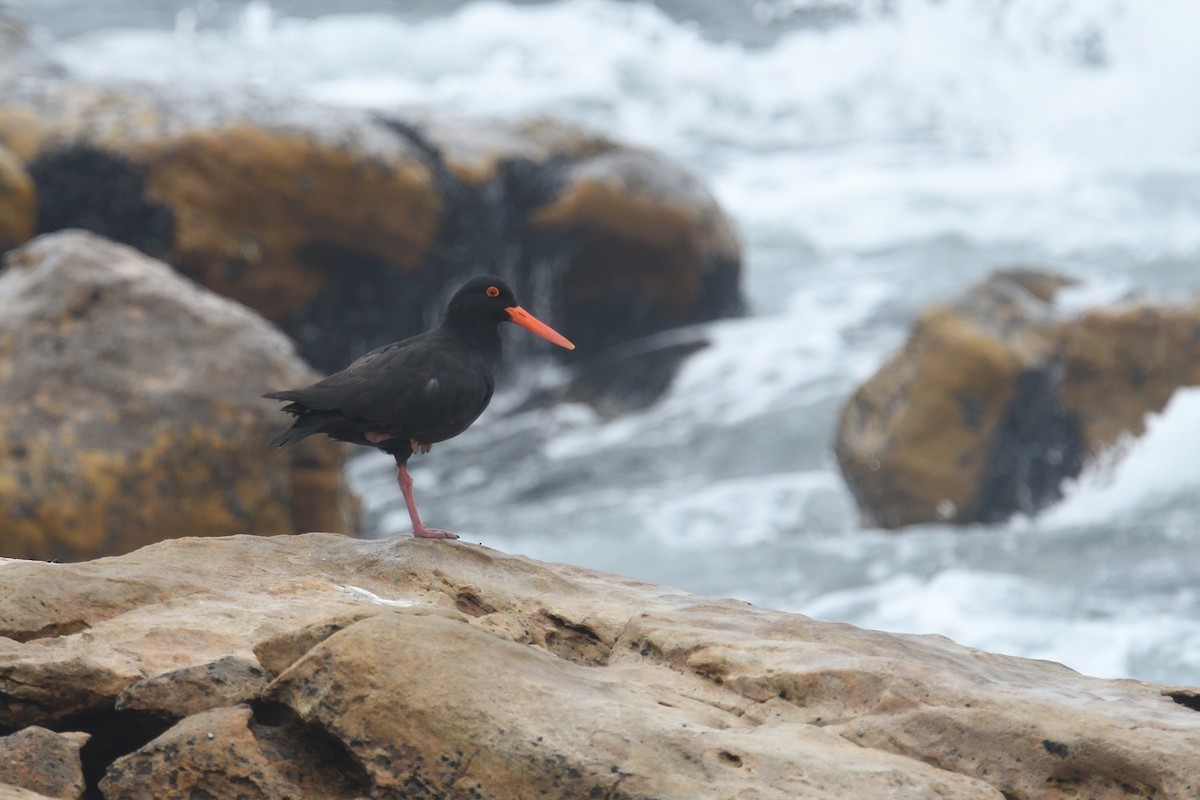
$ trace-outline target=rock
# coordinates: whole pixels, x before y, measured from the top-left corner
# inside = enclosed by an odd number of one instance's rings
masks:
[[[12,561],[0,563],[0,690],[11,702],[0,705],[0,725],[12,727],[74,719],[98,740],[126,730],[125,748],[94,769],[106,797],[226,796],[235,784],[252,797],[533,797],[694,798],[700,796],[778,798],[1062,798],[1193,797],[1200,788],[1200,714],[1182,702],[1188,690],[1083,677],[1057,664],[986,654],[937,637],[871,632],[562,565],[549,565],[475,546],[400,538],[367,542],[323,533],[297,536],[176,539],[121,557],[70,565]],[[190,715],[165,731],[115,703],[131,685],[188,669],[199,687],[217,673],[204,666],[228,657],[251,664],[257,652],[274,681],[247,701]],[[76,631],[29,640],[28,631]]]
[[[302,790],[278,774],[259,746],[249,727],[252,711],[244,705],[231,708],[219,708],[189,717],[136,751],[115,761],[99,785],[105,798],[158,800],[189,797],[235,797],[251,799],[303,798]]]
[[[0,800],[58,800],[58,798],[53,798],[21,787],[8,784],[0,784]]]
[[[42,727],[30,726],[0,739],[0,784],[8,784],[47,796],[75,800],[82,797],[85,789],[80,750],[91,736],[85,733],[57,733]],[[5,793],[0,788],[0,799]]]
[[[142,711],[177,718],[198,714],[211,709],[235,705],[259,698],[269,682],[266,672],[256,660],[235,656],[227,656],[210,663],[188,667],[136,681],[125,688],[116,699],[115,707],[117,711]]]
[[[1077,415],[1090,455],[1101,454],[1127,436],[1144,434],[1147,415],[1163,411],[1178,387],[1200,385],[1200,295],[1173,305],[1153,303],[1135,298],[1114,306],[1093,309],[1060,324],[1065,368],[1061,391],[1064,406]]]
[[[1059,483],[1080,470],[1083,447],[1076,420],[1062,408],[1055,392],[1063,367],[1056,357],[1056,324],[1051,295],[1030,290],[1054,283],[1052,277],[1029,272],[1003,272],[990,277],[955,303],[931,308],[921,313],[905,346],[851,396],[842,415],[836,439],[837,462],[870,522],[890,528],[926,521],[970,522],[999,520],[1018,510],[1035,511],[1057,497]]]
[[[24,166],[10,151],[0,145],[0,253],[9,250],[33,236],[35,221],[35,205],[33,183]]]
[[[168,798],[227,797],[296,800],[315,797],[348,798],[362,795],[367,787],[362,768],[346,757],[339,743],[296,724],[294,715],[274,713],[271,708],[255,713],[246,705],[213,709],[187,718],[134,752],[116,760],[98,785],[106,798],[161,800]]]
[[[572,264],[563,288],[565,320],[585,320],[578,345],[592,351],[702,319],[710,319],[740,311],[739,274],[740,245],[732,226],[712,197],[695,178],[643,151],[619,150],[601,153],[568,169],[560,193],[531,214],[534,228],[572,243]]]
[[[1135,299],[1075,316],[1054,306],[1055,291],[1070,281],[1047,273],[1018,270],[995,273],[956,302],[923,311],[906,345],[852,395],[843,411],[834,447],[842,470],[869,523],[889,528],[934,521],[965,523],[1002,521],[1015,513],[1034,514],[1060,498],[1063,484],[1126,435],[1142,433],[1146,414],[1162,411],[1175,389],[1200,382],[1200,301],[1170,307]]]
[[[216,535],[248,530],[282,533],[317,527],[354,531],[354,507],[341,473],[342,452],[329,441],[283,451],[268,450],[265,443],[280,425],[276,407],[258,396],[270,388],[304,383],[312,378],[285,338],[252,312],[200,289],[159,262],[86,232],[66,232],[40,237],[9,256],[0,283],[0,529],[5,530],[0,555],[69,560],[126,552],[165,536]]]
[[[256,309],[295,338],[304,358],[325,372],[339,368],[373,346],[414,334],[441,316],[445,301],[466,274],[490,271],[505,275],[532,309],[589,351],[664,329],[739,312],[740,247],[730,222],[700,182],[666,160],[551,122],[512,123],[435,117],[419,112],[377,115],[235,90],[216,97],[134,86],[113,89],[60,78],[6,82],[0,73],[0,141],[27,163],[38,192],[38,231],[85,227],[166,260],[203,285]]]
[[[327,640],[279,679],[273,696],[343,742],[352,742],[376,796],[553,797],[672,797],[733,796],[755,786],[767,796],[798,797],[815,784],[824,796],[917,797],[998,797],[985,786],[951,773],[940,774],[879,753],[863,759],[855,744],[793,721],[772,720],[757,724],[734,724],[730,712],[669,682],[646,681],[640,663],[610,664],[602,672],[585,667],[608,660],[587,626],[567,634],[583,638],[577,651],[573,644],[550,642],[548,649],[495,639],[495,634],[452,617],[387,614],[368,619]],[[387,717],[374,712],[382,706],[394,709]]]

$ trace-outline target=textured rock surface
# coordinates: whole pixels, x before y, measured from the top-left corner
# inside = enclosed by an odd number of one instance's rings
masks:
[[[59,733],[37,726],[30,726],[8,736],[0,737],[0,784],[8,784],[51,797],[75,800],[82,797],[85,789],[80,750],[90,737],[84,733]],[[5,796],[0,788],[0,797]]]
[[[256,660],[235,656],[227,656],[210,663],[188,667],[136,681],[125,688],[117,698],[115,708],[119,711],[142,711],[175,718],[192,715],[212,709],[235,705],[258,698],[270,681],[266,672]]]
[[[271,747],[270,727],[253,722],[251,709],[247,705],[214,709],[188,717],[135,752],[119,759],[109,768],[99,786],[105,798],[160,800],[167,798],[243,798],[247,800],[272,798],[355,797],[364,786],[355,780],[359,771],[351,763],[345,775],[337,775],[337,765],[328,764],[328,780],[316,783],[308,782],[303,789],[288,778],[294,773],[303,779],[311,770],[312,763],[287,764]],[[316,755],[292,751],[289,755],[299,763],[302,755]],[[323,760],[328,762],[329,754],[323,754]]]
[[[56,77],[8,81],[0,68],[0,142],[24,161],[37,186],[37,230],[84,227],[162,258],[202,284],[257,310],[296,339],[305,358],[326,372],[338,368],[371,347],[427,328],[464,275],[487,271],[503,273],[536,311],[587,351],[677,325],[739,312],[740,246],[728,220],[706,188],[666,160],[554,123],[440,119],[417,113],[382,117],[234,90],[220,97],[200,97],[130,86],[115,90]]]
[[[226,796],[235,785],[249,797],[611,798],[953,798],[1055,800],[1062,798],[1194,797],[1200,790],[1200,714],[1148,683],[1089,679],[1056,664],[992,655],[942,639],[865,631],[566,566],[542,564],[477,546],[405,539],[363,541],[327,535],[186,539],[163,542],[123,557],[81,564],[0,561],[0,690],[11,700],[0,707],[0,728],[77,722],[97,740],[121,744],[83,757],[105,797]],[[133,685],[185,673],[196,687],[224,672],[206,667],[225,658],[259,662],[274,680],[253,698],[199,712],[183,701],[173,722],[116,706]]]
[[[9,784],[0,784],[0,800],[60,800],[22,787]]]
[[[272,387],[302,383],[312,377],[284,337],[251,311],[196,287],[161,263],[86,232],[64,232],[39,238],[10,255],[0,279],[0,501],[0,555],[71,560],[128,551],[166,536],[216,535],[253,530],[279,534],[315,527],[354,531],[353,506],[341,474],[341,451],[321,440],[296,451],[270,451],[264,444],[280,424],[276,409],[257,395]]]
[[[867,519],[886,528],[933,521],[964,523],[999,521],[1016,512],[1034,513],[1060,498],[1062,481],[1078,474],[1087,462],[1126,436],[1142,433],[1146,414],[1162,411],[1177,387],[1200,384],[1200,301],[1170,306],[1134,300],[1072,316],[1054,307],[1054,294],[1067,281],[1044,272],[1000,271],[966,293],[961,300],[922,312],[906,345],[852,395],[843,412],[835,444],[839,463]]]

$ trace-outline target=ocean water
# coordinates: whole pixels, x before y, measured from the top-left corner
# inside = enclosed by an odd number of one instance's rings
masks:
[[[713,345],[690,358],[662,402],[642,412],[608,420],[579,404],[513,414],[529,387],[559,378],[549,365],[524,370],[469,432],[412,463],[423,517],[492,547],[652,579],[695,591],[879,629],[938,634],[987,650],[1058,661],[1090,675],[1200,685],[1200,390],[1182,390],[1142,437],[1079,478],[1060,505],[1034,518],[967,528],[923,526],[896,533],[863,528],[830,451],[837,415],[847,395],[900,344],[920,307],[954,296],[995,267],[1028,264],[1054,268],[1081,281],[1066,300],[1081,307],[1138,291],[1165,298],[1194,293],[1200,283],[1200,107],[1194,86],[1200,71],[1200,5],[1193,0],[757,0],[658,3],[576,0],[537,3],[243,2],[27,0],[8,4],[35,21],[44,46],[75,69],[95,78],[273,86],[329,103],[378,108],[419,105],[476,115],[561,117],[670,155],[703,177],[735,220],[745,241],[748,317],[709,325]],[[350,466],[376,534],[409,530],[389,459],[368,453]]]

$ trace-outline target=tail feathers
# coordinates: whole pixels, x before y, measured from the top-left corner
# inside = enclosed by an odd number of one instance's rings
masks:
[[[268,443],[268,447],[274,448],[287,446],[319,431],[320,425],[320,420],[315,420],[310,418],[300,417],[288,428],[275,435]]]

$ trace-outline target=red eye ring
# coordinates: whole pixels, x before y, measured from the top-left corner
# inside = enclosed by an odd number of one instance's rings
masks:
[[[500,294],[500,290],[495,286],[489,286],[485,292],[487,296],[491,298],[497,298]]]

